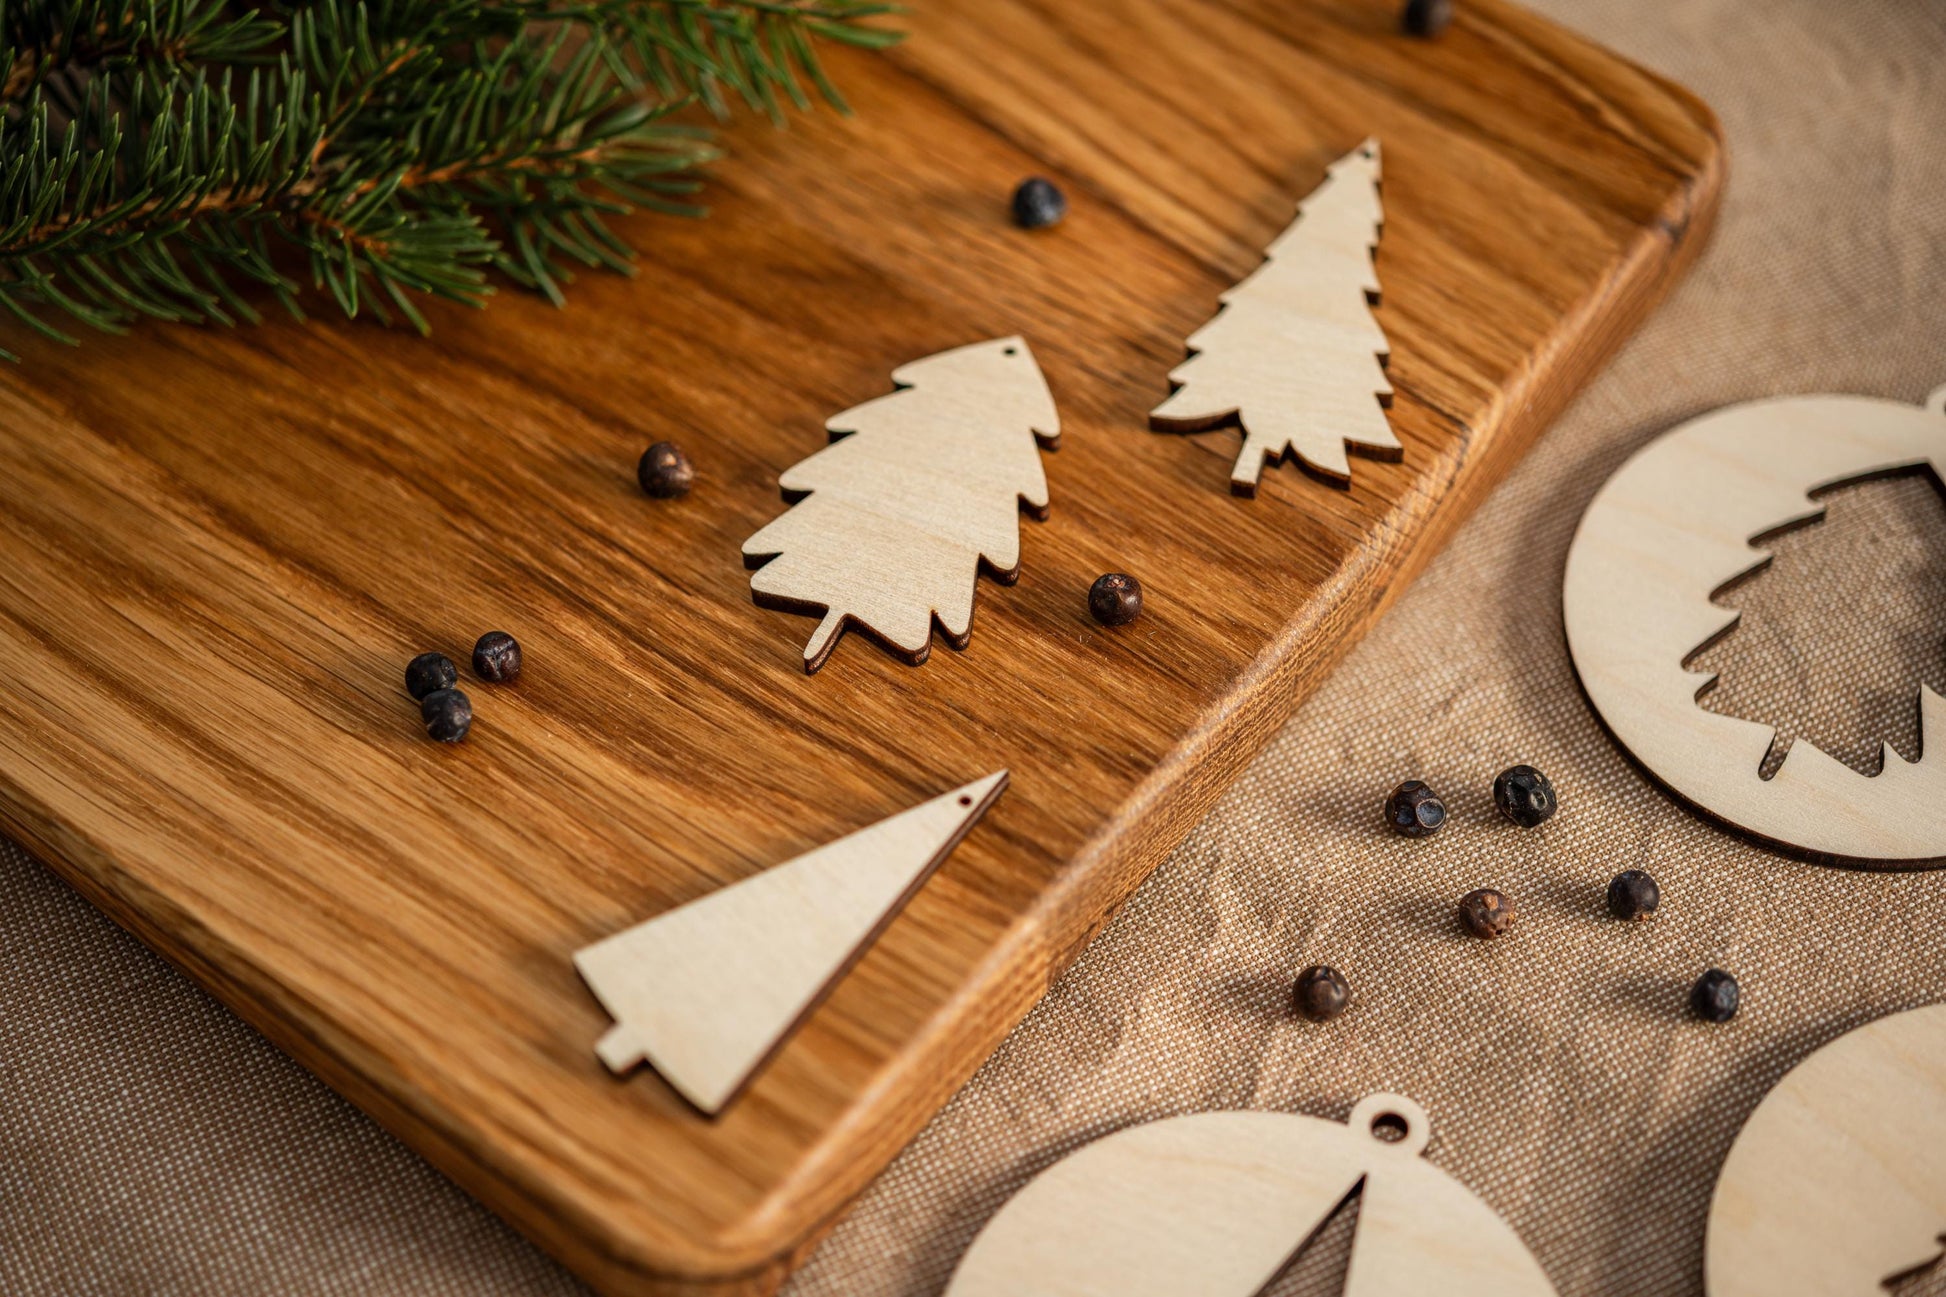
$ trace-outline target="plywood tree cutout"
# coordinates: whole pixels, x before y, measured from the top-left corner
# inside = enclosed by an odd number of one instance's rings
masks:
[[[1372,255],[1381,231],[1379,145],[1370,139],[1331,165],[1326,181],[1300,204],[1298,219],[1267,248],[1264,265],[1222,295],[1220,313],[1186,341],[1192,356],[1168,376],[1177,390],[1150,413],[1157,430],[1187,432],[1238,422],[1246,437],[1231,478],[1233,493],[1253,496],[1264,464],[1292,455],[1314,472],[1342,485],[1349,485],[1348,445],[1374,458],[1399,459],[1402,449],[1383,412],[1393,393],[1382,366],[1390,345],[1370,311],[1380,292]]]
[[[946,1297],[1182,1297],[1255,1297],[1354,1192],[1359,1196],[1358,1218],[1343,1290],[1349,1297],[1553,1297],[1554,1287],[1511,1229],[1464,1186],[1421,1157],[1431,1132],[1424,1110],[1402,1095],[1374,1094],[1360,1101],[1347,1124],[1277,1112],[1211,1112],[1154,1122],[1104,1137],[1039,1174],[989,1221],[961,1260]]]
[[[804,650],[805,670],[817,671],[849,625],[860,626],[916,666],[929,656],[933,623],[956,649],[969,642],[977,577],[982,569],[1007,584],[1019,573],[1019,511],[1045,519],[1050,502],[1039,450],[1057,446],[1060,424],[1046,383],[1025,341],[1012,336],[942,352],[901,366],[891,377],[900,390],[835,415],[826,423],[834,443],[783,473],[780,486],[795,506],[753,536],[742,546],[756,601],[763,606],[823,613]]]
[[[574,956],[576,968],[617,1024],[597,1042],[596,1053],[611,1070],[623,1074],[646,1059],[678,1091],[707,1113],[720,1111],[857,958],[1006,787],[1004,769],[583,949]]]
[[[1759,773],[1774,776],[1798,736],[1865,776],[1880,773],[1888,749],[1907,763],[1919,760],[1919,686],[1946,693],[1946,500],[1930,472],[1921,470],[1850,483],[1814,499],[1827,510],[1823,520],[1756,537],[1750,543],[1770,557],[1751,574],[1712,594],[1712,602],[1737,614],[1735,628],[1691,658],[1690,671],[1716,677],[1697,702],[1708,711],[1777,726]]]
[[[1817,858],[1878,867],[1946,864],[1946,819],[1911,811],[1946,800],[1946,699],[1923,683],[1917,689],[1920,744],[1916,761],[1883,746],[1879,774],[1866,777],[1800,736],[1768,780],[1759,774],[1777,739],[1773,725],[1702,708],[1696,698],[1712,679],[1691,669],[1696,653],[1731,630],[1739,616],[1710,597],[1766,561],[1751,540],[1821,516],[1820,496],[1836,486],[1911,471],[1946,472],[1946,387],[1923,405],[1848,395],[1791,396],[1731,405],[1680,424],[1638,450],[1600,489],[1581,520],[1567,558],[1562,620],[1581,687],[1615,739],[1657,779],[1716,818],[1759,838]]]

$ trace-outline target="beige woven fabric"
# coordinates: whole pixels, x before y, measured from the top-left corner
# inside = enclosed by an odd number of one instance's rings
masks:
[[[1137,1120],[1236,1105],[1342,1118],[1359,1095],[1384,1087],[1416,1096],[1434,1118],[1432,1157],[1505,1215],[1568,1295],[1697,1293],[1709,1186],[1736,1129],[1771,1082],[1813,1047],[1879,1014],[1946,997],[1946,873],[1886,876],[1822,869],[1762,852],[1671,804],[1605,739],[1575,688],[1559,630],[1559,577],[1573,522],[1601,479],[1656,430],[1726,401],[1797,391],[1859,392],[1915,401],[1946,378],[1946,4],[1920,0],[1548,0],[1540,7],[1702,92],[1726,121],[1733,175],[1717,241],[1686,284],[933,1124],[871,1189],[791,1284],[793,1297],[935,1294],[978,1226],[1030,1175],[1087,1140]],[[561,1271],[33,863],[0,844],[0,1291],[9,1294],[560,1293],[576,1290]],[[1915,681],[1946,685],[1946,516],[1927,485],[1878,483],[1843,494],[1827,523],[1779,540],[1774,568],[1733,595],[1749,623],[1705,659],[1724,676],[1709,705],[1765,719],[1857,760],[1870,760],[1881,730],[1909,754]],[[1523,759],[1555,777],[1564,808],[1545,829],[1527,834],[1495,820],[1487,790],[1495,770]],[[1379,828],[1376,801],[1408,774],[1433,780],[1455,815],[1437,839],[1407,844]],[[1283,1007],[1291,973],[1317,960],[1346,970],[1356,1007],[1324,1028],[1293,1022]],[[1452,902],[1479,884],[1503,887],[1521,907],[1515,933],[1489,946],[1458,934]],[[1601,917],[1605,880],[1630,865],[1654,871],[1667,899],[1653,924],[1623,927]],[[1734,1024],[1710,1028],[1682,1014],[1687,983],[1712,963],[1738,973],[1746,1006]],[[1326,1290],[1349,1233],[1342,1221],[1276,1289],[1280,1297]]]
[[[1604,736],[1575,685],[1560,626],[1560,578],[1574,523],[1599,484],[1636,446],[1676,421],[1735,400],[1793,392],[1856,392],[1916,401],[1946,380],[1946,6],[1927,0],[1556,0],[1540,7],[1701,92],[1724,120],[1732,172],[1716,242],[1684,285],[921,1137],[883,1175],[791,1284],[792,1297],[935,1294],[974,1232],[1029,1176],[1084,1142],[1131,1123],[1215,1106],[1289,1110],[1342,1119],[1361,1095],[1380,1088],[1415,1096],[1434,1120],[1433,1158],[1506,1216],[1565,1294],[1698,1293],[1709,1191],[1736,1129],[1779,1075],[1813,1047],[1880,1014],[1946,997],[1946,872],[1877,876],[1790,862],[1707,825],[1655,789]],[[1911,753],[1917,680],[1946,685],[1946,532],[1930,484],[1892,481],[1843,491],[1827,523],[1778,539],[1772,568],[1731,595],[1749,623],[1703,659],[1723,676],[1711,705],[1773,721],[1840,754],[1875,754],[1879,725]],[[1529,760],[1555,779],[1563,809],[1530,834],[1497,819],[1488,790],[1497,769]],[[1455,819],[1433,840],[1405,843],[1380,826],[1376,803],[1396,780],[1413,775],[1440,788]],[[1324,1028],[1291,1020],[1284,999],[1295,970],[1328,961],[1352,981],[1355,1008]],[[1453,902],[1483,884],[1508,891],[1522,911],[1514,933],[1489,945],[1459,932]],[[1712,1028],[1683,1014],[1689,982],[1712,964],[1737,973],[1746,1001],[1733,1024]],[[1652,870],[1666,900],[1650,925],[1605,920],[1605,883],[1627,866]],[[1312,1266],[1278,1290],[1319,1292]]]
[[[11,844],[0,840],[0,1293],[10,1297],[269,1297],[274,1294],[359,1294],[367,1297],[582,1293],[553,1262]]]

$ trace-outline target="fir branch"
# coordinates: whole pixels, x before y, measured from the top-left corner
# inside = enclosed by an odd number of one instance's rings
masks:
[[[722,88],[726,85],[751,107],[782,120],[778,90],[798,109],[809,106],[798,76],[811,81],[829,103],[843,111],[845,102],[823,73],[813,38],[870,49],[882,49],[899,40],[899,32],[863,25],[861,20],[897,11],[895,5],[864,0],[745,0],[741,3],[719,3],[714,0],[675,0],[647,5],[636,0],[590,0],[583,20],[604,30],[618,55],[614,72],[626,84],[649,87],[665,96],[697,96],[719,117],[729,110]]]
[[[259,57],[281,35],[281,24],[255,11],[231,14],[228,0],[44,0],[40,3],[15,1],[0,7],[0,62],[7,70],[0,84],[0,104],[18,104],[51,77],[86,72],[140,70],[154,77],[202,63],[237,65]]]
[[[416,300],[429,295],[478,306],[491,294],[490,271],[562,303],[572,264],[627,272],[632,251],[603,221],[638,208],[694,215],[695,170],[715,156],[704,132],[668,119],[691,99],[727,112],[730,97],[775,116],[783,103],[808,104],[800,78],[842,109],[815,56],[818,39],[881,48],[898,34],[856,24],[889,8],[862,0],[325,0],[269,11],[232,9],[228,0],[35,0],[14,9],[0,0],[0,65],[10,69],[0,92],[0,309],[46,336],[76,342],[55,320],[118,332],[139,316],[226,324],[257,319],[248,297],[264,291],[300,315],[298,264],[340,310],[427,326]]]

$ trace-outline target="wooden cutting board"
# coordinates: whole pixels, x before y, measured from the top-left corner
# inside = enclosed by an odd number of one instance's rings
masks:
[[[735,129],[707,223],[637,219],[642,275],[588,277],[564,313],[512,292],[483,313],[437,311],[432,341],[336,320],[231,333],[154,326],[70,351],[29,341],[0,388],[0,821],[114,916],[600,1288],[614,1293],[763,1292],[965,1077],[1655,301],[1701,246],[1719,195],[1723,160],[1709,111],[1682,91],[1504,3],[1470,0],[1437,43],[1399,36],[1393,0],[938,0],[909,14],[910,42],[888,57],[833,60],[857,113]],[[738,545],[779,510],[778,473],[823,443],[826,415],[885,392],[895,365],[957,344],[1019,332],[1030,340],[1060,407],[1064,448],[1047,456],[1052,518],[1024,524],[1021,583],[982,586],[971,647],[908,668],[855,635],[811,678],[798,659],[812,621],[755,607]],[[576,948],[1002,766],[1012,788],[729,1111],[707,1120],[651,1073],[610,1077],[591,1048],[608,1023],[569,962]],[[1248,501],[1227,492],[1237,434],[1155,435],[1145,423],[1183,346],[1337,156],[1369,134],[1383,142],[1386,228],[1379,255],[1402,463],[1357,460],[1348,492],[1284,466]],[[464,650],[490,627],[517,634],[529,665],[516,687],[472,687],[479,721],[465,746],[428,743],[399,677],[414,652]],[[632,483],[635,456],[662,437],[691,448],[700,482],[686,501],[650,502]],[[1064,226],[1029,235],[1006,223],[1010,187],[1035,171],[1058,178],[1073,203]],[[1138,574],[1149,598],[1143,621],[1111,634],[1088,621],[1084,592],[1107,569]]]

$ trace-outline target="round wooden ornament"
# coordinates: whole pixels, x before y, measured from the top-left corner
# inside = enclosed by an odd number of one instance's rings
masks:
[[[1435,1293],[1448,1297],[1551,1297],[1555,1290],[1513,1231],[1467,1189],[1421,1157],[1432,1131],[1422,1107],[1401,1095],[1373,1094],[1360,1101],[1345,1124],[1301,1115],[1259,1112],[1213,1112],[1168,1119],[1124,1130],[1091,1144],[1037,1175],[989,1221],[960,1263],[946,1297],[1250,1297],[1264,1288],[1354,1191],[1360,1194],[1355,1240],[1343,1290],[1347,1297],[1403,1297]]]
[[[1710,1210],[1706,1248],[1706,1278],[1709,1297],[1848,1297],[1885,1292],[1897,1281],[1939,1263],[1946,1236],[1946,1005],[1937,1005],[1880,1018],[1829,1043],[1793,1068],[1770,1090],[1739,1133],[1720,1173]]]
[[[1881,774],[1865,777],[1800,738],[1770,780],[1758,773],[1774,736],[1773,726],[1704,710],[1696,699],[1715,677],[1691,672],[1685,664],[1734,625],[1739,614],[1711,603],[1713,594],[1767,561],[1752,540],[1822,516],[1814,494],[1850,482],[1912,469],[1946,470],[1946,386],[1920,406],[1841,394],[1794,397],[1731,405],[1680,425],[1640,449],[1603,486],[1583,516],[1568,555],[1563,608],[1569,651],[1588,698],[1617,741],[1657,779],[1708,814],[1771,843],[1823,859],[1878,868],[1946,864],[1946,818],[1931,812],[1946,798],[1946,702],[1928,688],[1920,688],[1922,757],[1909,763],[1887,746]]]

